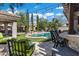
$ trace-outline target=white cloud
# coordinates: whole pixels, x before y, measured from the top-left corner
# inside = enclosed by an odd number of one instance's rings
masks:
[[[8,11],[8,13],[13,14],[11,11]]]
[[[7,10],[8,13],[13,14],[10,9],[9,7]]]
[[[65,14],[62,13],[57,13],[56,16],[61,16]]]
[[[10,8],[8,8],[7,11],[8,13],[13,14]],[[16,9],[18,8],[14,8],[14,14],[17,14],[15,13],[20,12]]]
[[[39,17],[40,18],[44,17],[43,16],[43,14],[37,13],[37,14]]]
[[[37,13],[33,13],[33,15],[35,18],[38,14],[39,18],[41,18],[43,17],[43,14]]]
[[[39,18],[42,18],[47,19],[47,17],[52,16],[55,14],[53,13],[47,13],[43,14],[39,13],[33,13],[33,15],[35,18],[38,14]]]
[[[45,19],[47,19],[47,17],[45,16],[42,17]]]
[[[38,14],[40,13],[36,14],[40,17],[38,18],[42,18],[47,19],[47,15],[43,14]]]
[[[46,13],[45,16],[53,16],[55,14],[53,13]]]
[[[61,6],[57,7],[55,8],[57,9],[65,9]]]

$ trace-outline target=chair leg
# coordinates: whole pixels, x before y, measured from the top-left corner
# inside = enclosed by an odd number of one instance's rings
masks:
[[[68,46],[68,40],[65,40],[65,46]]]
[[[52,56],[56,56],[54,51],[52,51]]]
[[[60,44],[61,47],[63,47],[67,46],[67,42],[66,41],[62,41]]]
[[[59,43],[57,41],[56,46],[57,49]]]
[[[63,43],[62,41],[60,44],[60,47],[64,47],[65,45],[64,41]]]
[[[58,47],[58,43],[54,43],[54,46],[52,47],[57,48]]]

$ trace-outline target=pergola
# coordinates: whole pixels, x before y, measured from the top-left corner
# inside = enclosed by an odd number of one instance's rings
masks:
[[[64,3],[63,5],[64,9],[64,13],[68,20],[69,24],[69,34],[74,34],[78,32],[78,28],[79,20],[79,3]]]
[[[17,35],[17,24],[16,19],[17,21],[20,17],[13,14],[10,14],[6,12],[0,11],[0,23],[3,23],[5,28],[5,34],[8,35],[8,29],[7,28],[9,23],[12,23],[12,37],[14,37],[14,39]]]

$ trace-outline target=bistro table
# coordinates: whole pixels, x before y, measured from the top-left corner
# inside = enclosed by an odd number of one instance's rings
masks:
[[[74,50],[78,52],[79,52],[79,34],[71,35],[66,32],[64,32],[60,34],[61,37],[67,39],[68,41],[68,46]]]

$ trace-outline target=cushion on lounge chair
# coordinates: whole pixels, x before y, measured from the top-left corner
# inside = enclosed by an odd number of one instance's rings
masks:
[[[29,56],[33,54],[31,53],[33,53],[35,48],[35,44],[33,44],[28,40],[8,40],[8,42],[9,54],[12,56],[27,56],[28,55]],[[29,44],[29,42],[30,42],[30,43]]]

